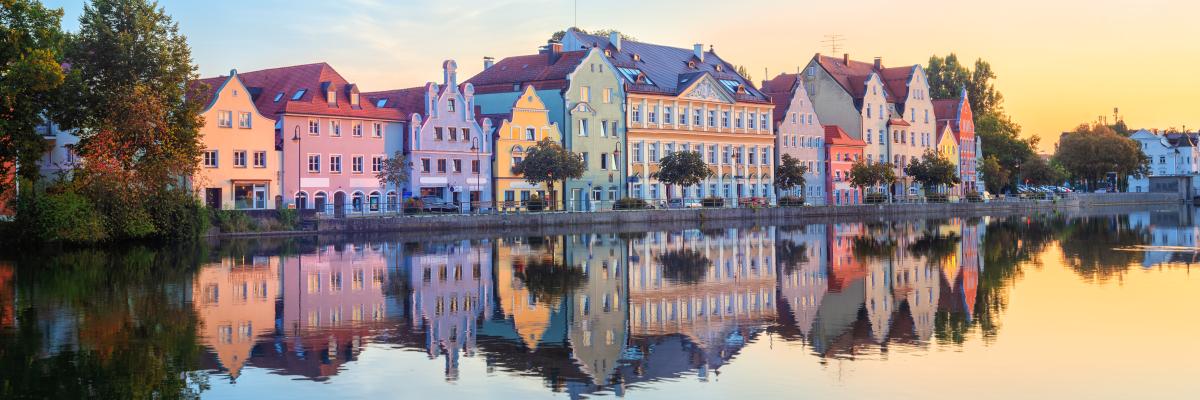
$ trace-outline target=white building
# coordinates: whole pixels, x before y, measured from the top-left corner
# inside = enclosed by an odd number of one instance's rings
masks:
[[[1160,133],[1147,130],[1140,130],[1129,137],[1138,143],[1142,151],[1150,160],[1148,176],[1138,177],[1130,177],[1128,181],[1128,192],[1145,192],[1149,190],[1149,176],[1171,176],[1185,175],[1194,177],[1200,174],[1200,151],[1197,147],[1197,138],[1194,134],[1178,133]],[[1192,179],[1192,189],[1193,193],[1200,191],[1200,180]]]

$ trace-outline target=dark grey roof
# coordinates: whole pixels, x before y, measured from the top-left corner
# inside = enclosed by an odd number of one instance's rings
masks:
[[[581,50],[595,47],[610,50],[612,54],[610,60],[614,66],[641,70],[649,80],[650,84],[639,83],[622,74],[629,90],[677,95],[702,73],[708,73],[718,80],[733,80],[739,82],[745,89],[746,93],[742,94],[729,93],[739,101],[770,102],[770,98],[758,90],[753,84],[737,73],[732,65],[726,62],[710,50],[704,53],[704,61],[696,60],[694,50],[623,40],[619,51],[610,44],[609,38],[586,34],[572,28],[566,33],[572,38],[564,38],[564,43],[578,43],[578,48],[564,48],[564,51]],[[695,69],[688,66],[688,61],[697,61]],[[717,70],[720,65],[721,71]]]

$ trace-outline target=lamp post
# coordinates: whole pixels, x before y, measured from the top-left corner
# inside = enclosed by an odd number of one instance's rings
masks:
[[[302,172],[302,161],[301,144],[300,127],[298,123],[294,129],[294,135],[292,140],[297,146],[297,186],[294,201],[298,214],[301,212],[302,206],[299,202],[299,198],[301,190]]]
[[[620,157],[621,153],[622,142],[619,140],[615,142],[613,157],[614,168],[615,167],[618,175],[623,182],[622,187],[628,184],[626,175],[621,173],[621,168],[624,164]],[[609,199],[614,201],[614,206],[617,198]],[[620,197],[621,193],[617,193],[617,197]],[[628,192],[628,188],[626,192]]]

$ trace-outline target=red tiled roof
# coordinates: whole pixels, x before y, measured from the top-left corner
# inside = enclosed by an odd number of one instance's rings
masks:
[[[567,77],[587,55],[587,50],[561,52],[554,63],[550,63],[550,57],[546,53],[509,57],[503,59],[466,81],[474,86],[475,92],[480,94],[502,92],[512,92],[514,83],[523,87],[527,84],[531,84],[537,89],[561,89],[567,87]]]
[[[189,94],[194,94],[194,100],[204,105],[205,109],[207,109],[216,93],[229,78],[226,76],[215,77],[199,79],[189,82]]]
[[[351,84],[326,63],[318,63],[275,68],[249,72],[239,72],[238,75],[251,93],[261,114],[270,118],[276,118],[283,114],[303,114],[391,120],[401,120],[401,115],[394,109],[378,109],[368,101],[361,101],[359,106],[351,106],[350,101]],[[330,107],[324,91],[326,84],[336,89],[338,100],[335,107]],[[299,100],[292,100],[295,93],[302,89],[306,91]],[[274,100],[279,93],[283,93],[278,102]]]
[[[861,140],[851,137],[837,125],[824,125],[826,142],[830,144],[839,145],[856,146],[865,147],[866,143]]]
[[[905,120],[901,118],[893,118],[889,120],[888,125],[891,126],[911,126],[910,123]]]
[[[788,112],[788,108],[793,97],[799,81],[800,74],[785,74],[779,75],[771,80],[763,82],[762,91],[770,97],[775,106],[773,115],[774,121],[777,124],[785,119]]]
[[[888,101],[895,103],[903,103],[907,100],[908,94],[908,84],[912,78],[916,70],[915,66],[908,66],[906,67],[884,68],[880,71],[880,75],[887,90],[889,95]]]
[[[425,106],[427,86],[409,88],[377,92],[361,93],[361,97],[369,100],[373,106],[377,105],[379,100],[386,99],[387,101],[384,105],[383,109],[393,109],[398,112],[402,120],[408,120],[413,113],[421,114],[425,114],[426,110]]]
[[[961,103],[961,99],[934,99],[932,103],[934,110],[936,120],[957,120],[959,116],[959,104]]]

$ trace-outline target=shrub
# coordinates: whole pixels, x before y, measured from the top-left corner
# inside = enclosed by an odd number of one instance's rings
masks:
[[[523,201],[522,204],[528,211],[540,211],[544,210],[546,206],[546,203],[540,196],[534,195],[528,199]]]
[[[701,204],[703,207],[714,208],[719,207],[723,207],[725,202],[723,198],[717,197],[706,197],[701,200]]]
[[[883,193],[868,193],[863,196],[863,204],[880,204],[886,202],[887,196]]]
[[[925,196],[927,202],[932,203],[943,203],[948,202],[948,197],[946,194],[938,193],[932,193]]]
[[[645,200],[638,198],[626,197],[615,201],[613,208],[615,210],[624,210],[643,209],[648,208],[648,204]]]
[[[977,191],[968,191],[963,197],[969,202],[974,202],[978,203],[983,201],[982,194]]]
[[[298,226],[299,218],[298,210],[292,209],[280,209],[278,213],[277,219],[283,230],[294,230]]]
[[[102,242],[109,239],[104,219],[95,209],[91,201],[76,192],[69,190],[58,193],[39,193],[31,190],[22,192],[17,201],[17,216],[13,224],[13,231],[19,234],[20,241],[30,243],[75,243],[82,244]]]
[[[408,198],[404,203],[404,213],[414,214],[422,211],[423,207],[423,203],[420,199],[416,198]]]
[[[805,205],[805,198],[797,196],[787,196],[779,198],[778,203],[779,207],[799,207]]]
[[[153,195],[146,199],[145,207],[147,215],[154,227],[154,233],[158,238],[174,241],[193,239],[203,235],[210,227],[210,218],[203,205],[189,193],[177,190],[169,190]]]
[[[234,210],[222,210],[212,209],[212,218],[216,226],[223,232],[227,233],[255,231],[257,226],[246,213]]]

